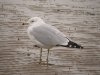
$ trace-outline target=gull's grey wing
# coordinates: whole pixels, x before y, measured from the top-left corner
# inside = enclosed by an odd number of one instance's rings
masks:
[[[47,24],[46,27],[50,27],[49,28],[53,30],[51,31],[53,31],[57,34],[62,35],[60,36],[66,37],[66,35],[64,34],[55,27]]]
[[[32,30],[31,35],[33,35],[34,36],[36,40],[45,45],[47,45],[51,46],[60,44],[61,45],[67,44],[69,41],[66,37],[65,39],[66,36],[56,28],[52,26],[48,25],[42,25],[38,27],[37,27]]]

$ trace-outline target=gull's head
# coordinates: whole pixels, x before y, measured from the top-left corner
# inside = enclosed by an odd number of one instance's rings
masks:
[[[38,22],[40,23],[44,21],[39,17],[33,17],[31,18],[26,22],[28,23],[23,23],[23,25],[26,24],[32,24]]]
[[[28,21],[28,23],[31,23],[29,24],[37,22],[42,22],[43,20],[39,17],[32,17],[34,18],[30,18]]]

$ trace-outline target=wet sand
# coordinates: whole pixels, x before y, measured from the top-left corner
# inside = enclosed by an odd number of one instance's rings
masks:
[[[100,1],[98,0],[0,0],[0,75],[100,75]],[[38,16],[45,20],[45,22],[50,24],[56,27],[66,35],[76,42],[84,46],[84,49],[74,49],[59,47],[50,49],[49,61],[49,65],[47,68],[46,61],[46,57],[47,51],[45,48],[43,51],[42,64],[39,64],[39,57],[40,49],[38,48],[33,47],[33,45],[29,38],[28,38],[26,30],[27,30],[28,25],[22,25],[22,23],[27,21],[29,17],[30,18],[36,16]]]

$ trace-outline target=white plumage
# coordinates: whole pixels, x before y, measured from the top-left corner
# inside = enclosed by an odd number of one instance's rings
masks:
[[[48,49],[53,47],[57,45],[67,45],[69,41],[63,33],[61,32],[56,28],[55,27],[45,23],[43,20],[38,17],[33,17],[35,18],[32,18],[28,21],[30,24],[27,31],[30,38],[36,45],[42,48],[47,48]],[[30,22],[33,20],[35,22]]]

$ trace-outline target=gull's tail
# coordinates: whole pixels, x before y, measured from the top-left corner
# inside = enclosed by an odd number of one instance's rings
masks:
[[[69,40],[68,44],[66,45],[60,45],[60,46],[72,48],[78,48],[82,49],[84,48],[80,45],[76,43]]]

